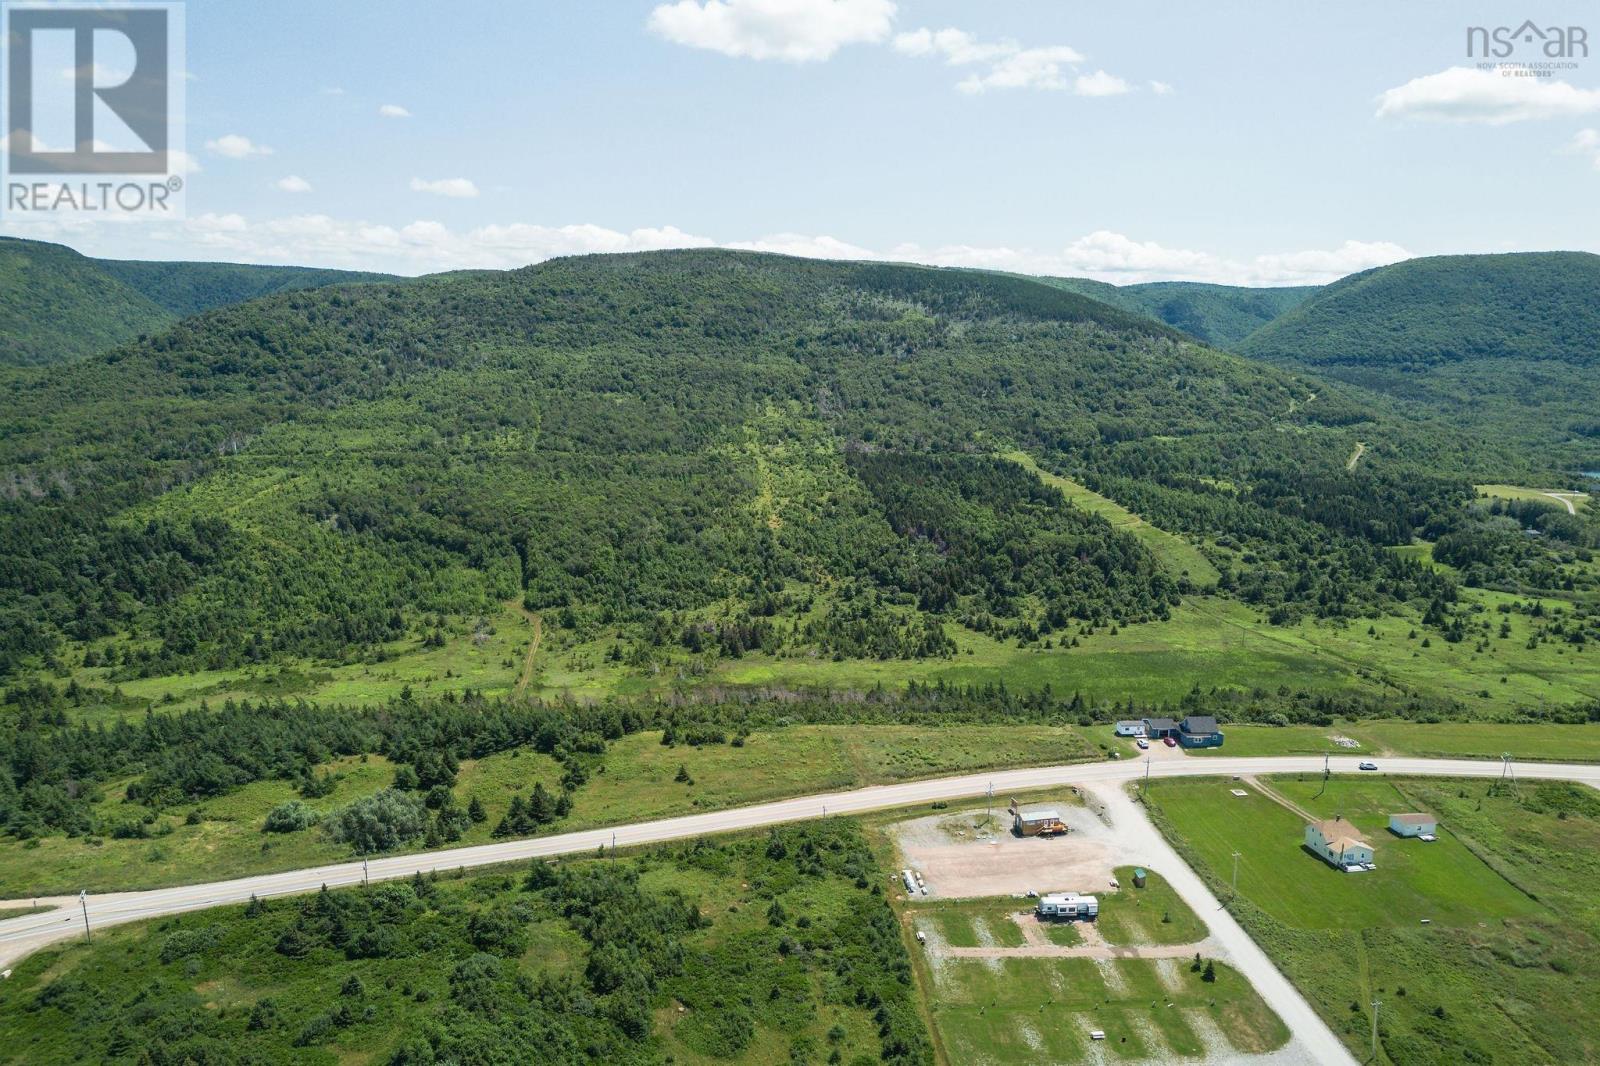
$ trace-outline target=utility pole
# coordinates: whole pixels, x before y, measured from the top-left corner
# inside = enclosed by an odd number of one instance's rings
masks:
[[[80,903],[83,915],[85,936],[86,943],[92,943],[89,920],[86,902],[87,891],[85,889],[80,891]]]
[[[986,792],[987,803],[986,810],[986,824],[992,821],[992,815],[993,785],[992,780],[988,786]]]
[[[1147,753],[1146,762],[1146,768],[1144,782],[1144,788],[1147,792],[1150,771],[1151,755]]]
[[[363,876],[362,881],[363,887],[367,887],[369,883],[368,859],[363,858]]]
[[[614,830],[611,836],[610,857],[614,866],[616,847],[616,834]]]
[[[1375,1064],[1378,1058],[1378,1013],[1381,1002],[1375,999],[1372,1003],[1372,1060]]]
[[[1232,854],[1233,863],[1232,882],[1232,894],[1236,899],[1237,893],[1237,882],[1238,864],[1241,853],[1235,850]]]

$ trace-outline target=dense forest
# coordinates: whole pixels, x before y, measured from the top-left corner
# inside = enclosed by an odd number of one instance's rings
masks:
[[[1518,470],[1565,487],[1579,487],[1579,472],[1600,470],[1600,423],[1593,411],[1593,373],[1600,360],[1600,308],[1593,297],[1600,285],[1600,255],[1553,252],[1414,259],[1354,275],[1331,285],[1250,335],[1235,347],[1246,355],[1340,380],[1373,397],[1397,400],[1396,413],[1415,426],[1417,439],[1456,433],[1469,442],[1480,469]]]
[[[1425,257],[1357,273],[1319,290],[1315,295],[1255,332],[1238,348],[1255,357],[1305,365],[1376,365],[1401,368],[1484,358],[1561,361],[1591,367],[1600,361],[1600,313],[1593,296],[1600,283],[1600,255],[1571,252]]]
[[[1193,282],[1153,282],[1116,286],[1083,278],[1039,278],[1043,283],[1108,303],[1158,320],[1217,348],[1233,350],[1248,336],[1299,305],[1320,290],[1315,286],[1288,286],[1254,288]]]
[[[938,654],[906,612],[970,619],[997,631],[1031,635],[1075,621],[1158,618],[1179,593],[1140,545],[986,454],[1008,440],[1061,460],[1111,457],[1161,437],[1188,467],[1240,475],[1254,435],[1275,435],[1301,386],[1292,377],[1196,346],[1164,326],[1021,279],[911,268],[830,264],[711,251],[560,261],[516,272],[282,294],[185,320],[167,332],[65,368],[11,371],[14,402],[0,459],[5,472],[2,669],[50,659],[68,642],[112,641],[95,654],[133,674],[224,666],[288,655],[342,659],[401,636],[419,613],[465,613],[520,595],[530,608],[592,608],[636,624],[734,599],[769,616],[797,596],[829,593],[805,621],[820,646],[847,653]],[[1293,446],[1308,462],[1333,462],[1354,408],[1333,399],[1301,418]],[[840,588],[870,594],[866,634],[826,618]]]
[[[1474,439],[1437,424],[1407,421],[1387,399],[1209,348],[1155,319],[1026,278],[978,272],[805,260],[724,250],[567,258],[516,271],[288,290],[206,312],[70,365],[0,370],[11,398],[0,446],[0,676],[13,687],[91,666],[106,683],[279,662],[372,663],[401,642],[436,640],[445,619],[486,618],[514,602],[572,633],[612,632],[611,660],[645,671],[670,649],[734,659],[753,652],[883,660],[952,658],[962,631],[1033,649],[1068,647],[1095,631],[1163,621],[1188,598],[1220,594],[1249,604],[1269,626],[1406,614],[1454,634],[1460,585],[1589,596],[1595,514],[1506,516],[1471,508]],[[1144,539],[1075,503],[1008,456],[1015,449],[1201,548],[1216,581],[1161,562]],[[246,292],[233,268],[152,264],[146,279],[189,278],[168,300]],[[1394,551],[1418,538],[1441,542],[1440,567]]]
[[[326,269],[214,263],[162,262],[96,260],[56,244],[0,236],[0,366],[55,364],[95,355],[124,342],[164,329],[182,317],[277,292],[355,282],[393,279],[385,275]]]

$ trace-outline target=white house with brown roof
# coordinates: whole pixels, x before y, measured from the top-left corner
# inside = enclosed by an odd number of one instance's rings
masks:
[[[1305,828],[1305,846],[1321,858],[1340,869],[1373,863],[1374,854],[1372,845],[1362,837],[1359,830],[1351,823],[1337,817],[1333,819],[1308,823]]]

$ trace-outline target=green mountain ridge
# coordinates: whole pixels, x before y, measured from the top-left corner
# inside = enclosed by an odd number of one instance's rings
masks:
[[[172,316],[156,302],[98,266],[94,261],[60,245],[0,237],[0,365],[37,365],[84,357],[143,333],[157,330],[172,322]]]
[[[1236,349],[1252,358],[1311,371],[1399,401],[1405,417],[1446,424],[1474,439],[1480,455],[1525,453],[1548,478],[1573,481],[1578,471],[1600,467],[1600,418],[1594,407],[1594,374],[1600,358],[1600,256],[1575,252],[1426,257],[1370,270],[1338,281],[1247,337]]]
[[[0,365],[41,365],[81,359],[166,327],[182,317],[282,291],[330,285],[393,279],[390,275],[314,268],[218,263],[97,260],[58,244],[0,236]]]
[[[1089,481],[1157,495],[1177,528],[1208,529],[1218,505],[1246,515],[1257,536],[1289,538],[1247,578],[1269,602],[1289,594],[1308,550],[1389,558],[1360,540],[1328,541],[1307,516],[1308,470],[1338,471],[1364,413],[1332,389],[1198,344],[1160,323],[1029,280],[968,272],[702,251],[563,259],[516,271],[282,293],[186,319],[145,341],[63,367],[8,372],[14,402],[0,451],[7,602],[4,660],[18,666],[69,641],[132,635],[147,669],[196,668],[307,654],[341,660],[401,636],[425,614],[471,614],[520,596],[530,609],[572,610],[729,653],[788,644],[856,658],[946,654],[946,622],[1030,641],[1078,621],[1159,618],[1184,594],[1184,577],[1159,568],[1148,549],[997,455],[1014,444]],[[1318,611],[1339,612],[1373,596],[1346,562],[1318,575]],[[1367,509],[1354,487],[1341,487],[1317,507]],[[1198,477],[1251,485],[1259,500],[1204,486]],[[1293,468],[1262,469],[1256,455],[1293,456]],[[1216,500],[1160,495],[1179,483]],[[1375,514],[1350,528],[1399,528]],[[1396,570],[1387,597],[1412,580]]]
[[[1451,362],[1489,358],[1563,361],[1580,367],[1600,364],[1600,255],[1574,252],[1424,257],[1362,272],[1326,286],[1299,305],[1258,329],[1239,345],[1239,351],[1252,357],[1310,366],[1376,366],[1420,368]]]
[[[1042,277],[1042,283],[1084,295],[1162,322],[1213,346],[1234,351],[1247,336],[1295,308],[1319,291],[1320,286],[1246,287],[1193,282],[1153,282],[1120,286],[1079,278]]]

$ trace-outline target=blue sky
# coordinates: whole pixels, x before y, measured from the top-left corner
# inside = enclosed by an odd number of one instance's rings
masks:
[[[1262,284],[1318,282],[1408,255],[1564,248],[1600,251],[1600,16],[1590,4],[1543,5],[1538,11],[1448,2],[1326,5],[835,0],[721,0],[357,5],[293,0],[247,5],[207,1],[187,4],[188,221],[180,224],[5,225],[7,233],[60,240],[93,254],[337,265],[414,273],[465,266],[511,267],[557,254],[713,243],[847,257],[877,256],[1135,281],[1168,278]],[[1595,56],[1541,80],[1473,69],[1465,51],[1466,26],[1519,22],[1528,14],[1544,25],[1593,25]]]

